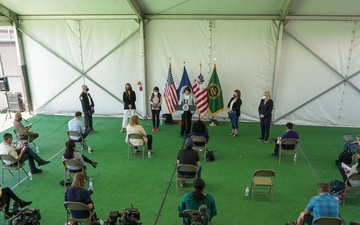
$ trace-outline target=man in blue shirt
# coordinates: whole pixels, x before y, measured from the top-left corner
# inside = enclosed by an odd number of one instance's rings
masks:
[[[299,139],[299,134],[295,131],[291,130],[293,129],[293,124],[290,122],[289,121],[286,125],[286,132],[282,137],[278,137],[278,139],[276,143],[274,151],[272,154],[274,157],[278,157],[278,152],[283,140],[286,139],[292,138]],[[283,145],[282,147],[285,149],[294,149],[295,146],[293,145]]]
[[[287,222],[287,225],[304,225],[305,223],[309,225],[312,225],[313,221],[318,218],[321,217],[338,217],[339,211],[339,204],[337,199],[329,194],[330,188],[328,183],[319,183],[318,188],[318,195],[316,196],[311,199],[306,207],[303,212],[301,212],[297,220],[298,221],[291,222]],[[309,214],[313,211],[313,215]]]
[[[80,111],[78,111],[75,113],[75,117],[68,122],[68,130],[71,131],[75,131],[79,132],[82,136],[83,140],[84,139],[87,137],[91,130],[90,127],[85,128],[85,127],[81,120],[80,121],[82,114]],[[76,136],[70,136],[70,138],[76,142],[82,141],[80,140],[82,139]]]

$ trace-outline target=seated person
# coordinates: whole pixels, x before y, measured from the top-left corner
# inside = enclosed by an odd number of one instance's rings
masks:
[[[28,134],[26,135],[20,135],[17,137],[21,140],[25,140],[29,138],[27,137],[30,136],[30,141],[34,140],[35,139],[39,136],[38,133],[31,132],[29,131],[32,126],[32,124],[29,125],[25,127],[21,122],[22,120],[22,114],[18,112],[18,113],[15,114],[15,118],[13,122],[14,128],[16,130],[21,130]]]
[[[10,199],[12,199],[17,203],[19,204],[20,208],[23,208],[31,204],[33,202],[28,202],[20,199],[9,187],[1,188],[1,185],[0,188],[0,207],[3,207],[5,204],[4,215],[5,219],[10,219],[14,214],[14,212],[10,212],[9,210],[10,204]]]
[[[201,179],[195,179],[193,182],[194,191],[191,193],[189,192],[184,195],[183,196],[179,205],[178,208],[179,213],[183,212],[185,210],[199,210],[200,206],[205,205],[206,205],[207,209],[208,218],[205,218],[205,221],[203,221],[203,225],[207,224],[207,221],[211,221],[213,217],[217,215],[217,211],[214,198],[212,195],[204,192],[205,184],[205,182]],[[190,222],[186,217],[185,220],[186,224],[191,224],[191,220]]]
[[[192,149],[194,145],[194,143],[191,138],[187,138],[185,141],[185,149],[180,150],[177,156],[177,164],[187,164],[196,166],[198,169],[198,171],[197,178],[201,178],[201,175],[202,167],[199,160],[199,153],[196,151]],[[182,187],[185,185],[185,181],[182,181],[180,184],[181,188]],[[188,176],[193,176],[193,174],[181,174],[179,175]]]
[[[278,157],[278,154],[280,146],[285,149],[292,150],[293,150],[295,146],[293,145],[284,145],[282,146],[282,142],[285,138],[286,139],[292,138],[299,139],[299,134],[295,131],[291,130],[293,129],[293,124],[290,122],[289,121],[286,125],[286,132],[281,138],[279,135],[277,142],[276,141],[274,152],[271,154],[275,157]]]
[[[68,130],[71,131],[75,131],[79,132],[82,136],[82,138],[80,138],[77,136],[71,136],[69,137],[70,139],[75,141],[76,142],[81,142],[83,137],[84,140],[88,135],[91,131],[89,126],[86,130],[86,128],[81,120],[80,121],[82,114],[79,110],[75,113],[75,117],[68,122]]]
[[[80,161],[83,166],[84,170],[86,169],[86,165],[85,162],[89,163],[90,164],[95,168],[97,167],[97,162],[91,160],[85,156],[76,151],[75,144],[76,143],[72,140],[68,140],[65,144],[66,148],[64,153],[62,157],[62,160],[76,160]],[[82,168],[79,168],[75,166],[68,166],[68,169],[73,172],[81,172]]]
[[[354,143],[345,143],[343,149],[344,151],[348,149],[349,149],[353,152],[357,152],[355,151],[360,150],[360,135],[357,135],[356,138],[356,142]]]
[[[348,166],[344,164],[342,164],[342,168],[338,168],[340,169],[340,172],[343,178],[344,183],[347,181],[348,177],[354,174],[359,173],[360,173],[360,155],[358,154],[356,154],[357,163],[352,166],[351,168]],[[352,187],[360,187],[360,181],[358,180],[351,180],[350,178],[349,182]]]
[[[83,172],[79,172],[75,174],[74,178],[70,187],[68,187],[65,193],[65,202],[80,202],[86,204],[94,215],[93,214],[93,218],[96,220],[97,216],[96,215],[93,211],[94,211],[94,205],[92,200],[90,196],[90,192],[82,187],[86,186],[85,185],[86,181],[86,176]],[[80,218],[84,218],[89,217],[89,215],[88,211],[78,210],[71,210],[71,213],[73,217]]]
[[[209,136],[208,131],[205,124],[202,120],[198,120],[193,124],[192,131],[190,132],[190,136],[201,136],[206,138],[206,142],[207,144],[209,140]],[[199,142],[194,142],[195,145],[201,146],[205,145],[205,143]]]
[[[143,145],[143,140],[139,139],[130,139],[129,141],[128,136],[130,134],[139,134],[143,136],[145,141],[147,144],[148,158],[151,158],[152,148],[152,135],[146,133],[146,132],[142,126],[141,126],[139,121],[138,116],[134,115],[136,116],[131,116],[130,121],[126,129],[126,133],[127,131],[125,142],[128,143],[130,142],[131,144],[139,146]],[[134,149],[137,151],[137,148]]]
[[[13,138],[11,134],[7,133],[5,133],[3,137],[4,141],[0,145],[0,154],[3,155],[11,155],[17,160],[15,161],[10,161],[4,160],[5,163],[9,165],[17,163],[23,164],[27,159],[29,162],[29,166],[32,174],[39,173],[43,170],[36,168],[34,161],[38,161],[38,166],[46,165],[47,164],[51,162],[42,159],[28,146],[22,145],[20,142],[16,147],[16,148],[11,145]]]
[[[313,197],[309,202],[303,212],[301,212],[297,220],[292,222],[287,222],[286,225],[303,225],[305,224],[312,225],[314,220],[320,217],[339,217],[339,205],[338,200],[329,194],[330,188],[329,183],[323,183],[323,182],[318,184],[318,195]],[[310,214],[313,212],[313,215]]]

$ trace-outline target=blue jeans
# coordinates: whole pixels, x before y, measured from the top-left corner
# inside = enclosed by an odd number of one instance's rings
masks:
[[[26,147],[26,150],[22,156],[19,162],[21,164],[23,164],[27,159],[29,162],[30,171],[31,170],[37,169],[36,168],[34,161],[36,161],[38,162],[42,160],[35,152],[34,153],[30,147]],[[19,150],[17,150],[18,155],[19,155],[21,151]]]
[[[231,119],[231,123],[232,127],[233,130],[237,130],[238,128],[238,124],[239,118],[240,117],[236,116],[235,117]]]

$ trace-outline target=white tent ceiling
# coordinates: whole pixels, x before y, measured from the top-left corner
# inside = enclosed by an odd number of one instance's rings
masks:
[[[30,89],[35,112],[72,112],[78,109],[79,103],[77,97],[73,97],[83,82],[88,84],[97,104],[97,114],[122,114],[121,100],[123,87],[128,82],[135,86],[138,81],[145,81],[145,91],[138,94],[138,113],[144,116],[147,112],[147,97],[154,85],[163,90],[167,72],[168,57],[172,57],[174,81],[178,84],[181,77],[184,60],[191,80],[197,76],[199,59],[203,62],[203,74],[208,81],[213,65],[213,58],[217,57],[218,71],[224,89],[224,101],[231,95],[232,90],[240,88],[243,94],[242,119],[253,121],[257,119],[257,109],[258,99],[264,90],[271,90],[275,101],[274,120],[278,122],[292,121],[304,124],[316,124],[354,126],[360,126],[360,121],[352,112],[355,104],[360,104],[359,54],[360,32],[360,1],[356,0],[156,0],[65,0],[59,1],[37,0],[0,0],[1,24],[15,25],[21,33]],[[209,21],[214,21],[215,27],[209,27]],[[67,104],[63,105],[63,99],[68,99]],[[226,117],[225,112],[218,116]]]

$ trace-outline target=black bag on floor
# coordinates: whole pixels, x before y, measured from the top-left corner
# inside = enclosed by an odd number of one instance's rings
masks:
[[[67,179],[66,182],[66,186],[70,186],[72,182],[70,179]],[[63,180],[61,180],[60,183],[60,185],[64,186],[65,185],[65,181]]]
[[[161,115],[163,116],[164,123],[168,125],[173,125],[174,123],[172,116],[172,114],[165,114]]]
[[[212,150],[208,149],[206,151],[206,160],[207,162],[214,161],[215,161],[215,159],[214,152]]]
[[[336,193],[342,192],[345,188],[345,183],[341,181],[337,180],[334,180],[329,183],[330,189],[330,194],[332,195]]]

